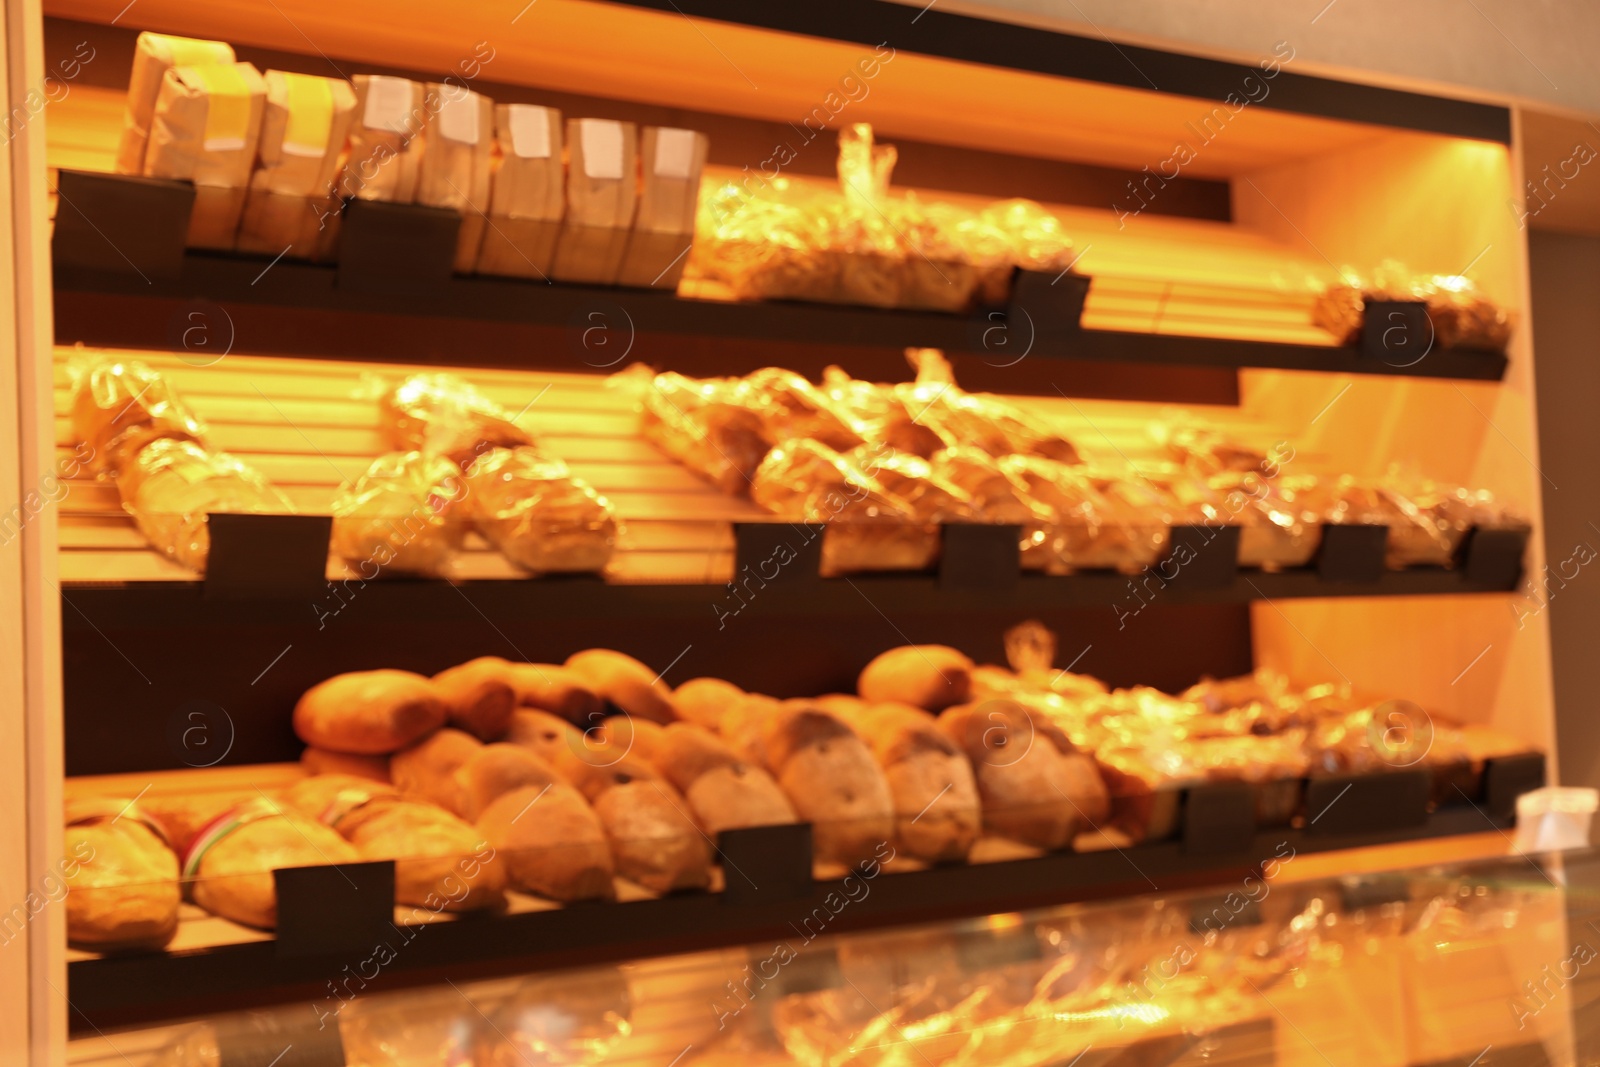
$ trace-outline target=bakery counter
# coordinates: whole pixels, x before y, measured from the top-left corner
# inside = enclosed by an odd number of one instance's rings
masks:
[[[418,929],[398,922],[369,944],[298,961],[272,944],[213,951],[71,963],[75,1034],[66,1058],[75,1067],[114,1061],[133,1067],[278,1062],[314,1067],[421,1062],[497,1067],[525,1062],[720,1065],[735,1061],[769,1067],[920,1061],[939,1067],[1000,1062],[1283,1067],[1318,1064],[1559,1064],[1594,1054],[1595,983],[1587,972],[1600,866],[1593,853],[1446,859],[1418,849],[1400,866],[1363,874],[1302,876],[1304,839],[1279,839],[1248,868],[1224,872],[1203,888],[1177,889],[1155,858],[1146,869],[1161,885],[1120,900],[1049,905],[952,917],[902,911],[911,924],[868,930],[888,907],[908,900],[924,875],[871,871],[768,906],[762,927],[744,923],[749,907],[713,896],[601,906],[618,926],[584,922],[523,927],[522,956],[503,944],[499,974],[465,967],[442,951],[465,920]],[[231,1013],[194,997],[200,983],[219,993],[253,973],[252,1011]],[[705,918],[727,918],[716,941],[694,946],[664,923],[692,921],[696,899]],[[161,997],[190,1016],[156,1022],[127,1007]],[[596,935],[609,947],[557,959],[553,951]],[[119,1004],[102,999],[112,984],[90,976],[120,968]],[[266,979],[293,973],[295,989],[265,989]],[[485,922],[484,932],[508,932],[516,916]],[[636,924],[629,912],[653,912],[658,925]]]

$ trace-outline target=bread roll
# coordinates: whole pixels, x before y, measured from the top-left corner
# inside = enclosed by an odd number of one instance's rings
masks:
[[[395,902],[425,907],[438,911],[468,911],[502,904],[505,878],[482,834],[455,816],[431,804],[403,797],[395,788],[352,776],[326,775],[302,781],[289,789],[285,799],[305,813],[328,825],[357,848],[364,860],[395,860]]]
[[[658,894],[680,889],[707,887],[710,877],[711,850],[706,837],[688,813],[687,804],[668,781],[656,773],[645,761],[626,755],[603,764],[586,762],[575,750],[566,749],[564,773],[592,805],[604,827],[619,874]]]
[[[309,744],[339,752],[362,754],[380,754],[397,752],[444,725],[448,712],[436,686],[423,676],[400,670],[374,670],[337,675],[308,690],[297,703],[292,717],[297,735]]]
[[[981,826],[979,795],[972,767],[954,741],[938,728],[934,715],[908,705],[884,704],[867,709],[856,721],[857,729],[867,738],[886,777],[894,801],[897,849],[918,859],[936,863],[963,860],[977,840]]]
[[[501,795],[484,810],[475,824],[496,850],[497,859],[504,863],[509,883],[517,888],[563,902],[614,897],[613,860],[600,818],[581,794],[570,786],[558,782],[544,787],[525,786]]]
[[[793,808],[769,772],[744,760],[709,731],[687,723],[673,723],[663,729],[650,757],[655,769],[683,795],[693,816],[712,839],[725,830],[792,823],[798,821]]]
[[[543,710],[585,727],[596,724],[604,715],[605,701],[590,686],[586,679],[568,668],[551,664],[511,663],[511,681],[516,689],[518,706]]]
[[[1041,849],[1067,848],[1078,833],[1090,826],[1089,811],[1105,811],[1105,790],[1096,773],[1052,726],[1031,716],[1015,701],[999,699],[951,708],[939,716],[939,727],[967,754],[975,770],[985,829]],[[1057,747],[1066,742],[1068,753]]]
[[[636,719],[623,715],[616,715],[605,719],[598,732],[591,732],[586,739],[592,761],[603,764],[609,761],[608,754],[618,757],[631,756],[652,765],[656,764],[656,753],[665,740],[665,727],[655,722]]]
[[[848,694],[826,694],[806,701],[810,705],[821,708],[838,716],[848,724],[855,725],[858,719],[873,708],[873,704],[856,696]]]
[[[199,834],[190,845],[183,864],[183,876],[190,885],[194,902],[212,914],[248,925],[271,929],[277,924],[273,869],[360,862],[360,852],[337,833],[291,806],[260,798],[229,810]]]
[[[390,762],[392,781],[402,792],[418,796],[457,814],[462,814],[465,804],[456,772],[483,747],[476,739],[462,731],[444,727],[419,743],[394,755]]]
[[[725,711],[720,721],[719,736],[745,761],[770,770],[774,769],[766,756],[766,732],[772,720],[783,708],[782,703],[764,694],[747,694]]]
[[[559,775],[565,777],[568,759],[573,753],[585,750],[585,734],[565,720],[547,712],[519,707],[513,715],[507,738],[508,742],[528,749],[544,761]]]
[[[531,787],[542,789],[562,780],[551,767],[527,748],[509,743],[495,743],[483,747],[471,755],[454,773],[462,806],[461,815],[475,822],[495,800],[506,793]]]
[[[309,746],[301,753],[301,764],[310,775],[336,774],[349,775],[385,783],[390,782],[389,757],[378,755],[361,755],[337,752]]]
[[[673,692],[674,703],[679,714],[687,721],[712,731],[718,731],[723,714],[743,698],[745,693],[735,685],[717,678],[703,677],[686,681]]]
[[[145,816],[129,799],[97,798],[67,804],[62,877],[66,887],[67,940],[71,946],[99,950],[163,947],[177,931],[180,897],[178,861],[159,824]]]
[[[446,705],[449,725],[461,729],[486,742],[497,741],[504,737],[518,701],[510,662],[497,657],[480,657],[435,675],[432,680]]]
[[[672,722],[680,718],[675,705],[672,692],[656,673],[639,661],[619,652],[602,649],[592,649],[577,653],[568,658],[565,665],[586,681],[592,689],[620,712],[642,719],[662,723]]]
[[[864,741],[837,717],[819,708],[781,707],[767,714],[755,713],[764,724],[761,743],[767,765],[800,817],[812,823],[815,856],[853,867],[874,857],[895,833],[894,806],[887,780]]]
[[[958,650],[940,645],[909,645],[889,650],[874,658],[863,670],[858,681],[859,695],[869,703],[902,703],[936,712],[968,700],[970,696],[972,661]]]

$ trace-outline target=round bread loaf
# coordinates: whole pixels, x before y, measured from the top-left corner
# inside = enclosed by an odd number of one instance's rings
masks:
[[[909,645],[889,650],[874,658],[863,670],[858,680],[859,697],[870,703],[902,703],[936,712],[970,699],[972,660],[957,650],[943,645]]]
[[[719,730],[721,718],[726,711],[738,703],[746,694],[733,684],[717,678],[701,677],[684,682],[672,693],[678,713],[686,720],[713,732]]]
[[[876,705],[862,712],[855,726],[869,742],[886,776],[895,807],[897,847],[912,857],[934,863],[964,860],[978,838],[981,827],[980,799],[973,770],[965,754],[938,726],[932,714],[907,705]]]
[[[516,691],[518,706],[542,710],[586,727],[595,724],[604,714],[605,702],[583,676],[565,667],[551,664],[509,663],[510,677]]]
[[[445,727],[437,731],[419,743],[394,755],[389,762],[393,784],[405,793],[421,797],[459,815],[465,805],[456,771],[483,747],[482,743],[465,732]]]
[[[676,721],[681,717],[676,708],[671,690],[654,671],[636,659],[616,651],[601,649],[593,649],[575,653],[564,665],[578,675],[597,693],[620,712],[642,719],[662,723]]]
[[[338,752],[374,755],[397,752],[444,725],[448,711],[435,685],[427,678],[410,672],[395,670],[376,670],[337,675],[313,687],[302,696],[294,709],[293,722],[297,735],[308,744]]]
[[[436,674],[432,679],[448,710],[448,723],[486,742],[498,741],[503,738],[509,726],[512,713],[518,702],[510,662],[497,657],[481,657]]]

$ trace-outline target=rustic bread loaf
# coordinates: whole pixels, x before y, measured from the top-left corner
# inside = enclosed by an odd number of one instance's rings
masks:
[[[390,782],[389,757],[382,755],[361,755],[337,752],[312,746],[302,752],[300,762],[310,775],[335,774],[345,774],[380,782]]]
[[[705,835],[689,814],[684,798],[645,761],[629,756],[608,757],[608,763],[588,762],[576,751],[567,748],[563,773],[590,802],[604,827],[616,864],[617,873],[657,893],[709,885],[711,850]]]
[[[895,827],[893,800],[886,779],[865,742],[836,716],[815,707],[780,706],[766,714],[753,710],[749,717],[762,724],[758,749],[800,818],[812,823],[815,856],[854,867],[876,856],[880,848],[892,840]]]
[[[580,674],[565,667],[551,664],[510,663],[511,679],[517,693],[517,706],[542,710],[586,727],[597,722],[605,713],[605,701]]]
[[[950,737],[940,730],[933,714],[908,705],[880,704],[863,711],[854,721],[857,729],[868,741],[886,777],[894,801],[897,849],[917,859],[938,863],[965,859],[980,834],[981,816],[977,785],[969,760]]]
[[[1066,739],[1014,701],[998,699],[950,708],[939,716],[939,727],[967,754],[975,772],[986,830],[1043,849],[1068,848],[1075,836],[1090,825],[1088,811],[1102,810],[1106,793],[1096,774],[1069,745],[1067,754],[1057,746]],[[1085,768],[1093,778],[1093,787],[1084,779]]]
[[[943,645],[909,645],[889,650],[874,658],[863,670],[858,680],[859,696],[871,703],[904,703],[936,712],[970,699],[972,661],[961,652]]]
[[[455,773],[462,808],[461,815],[471,821],[476,821],[495,800],[506,793],[531,787],[542,789],[562,780],[551,767],[527,748],[512,743],[496,743],[482,747],[461,764]]]
[[[477,739],[462,731],[443,727],[411,747],[394,754],[390,761],[392,783],[403,793],[418,796],[457,814],[461,813],[465,805],[456,771],[484,746]]]
[[[193,840],[185,857],[182,871],[196,904],[215,915],[248,925],[270,929],[276,925],[275,869],[359,862],[362,857],[355,847],[330,828],[300,812],[291,805],[260,799],[229,810]]]
[[[582,678],[591,688],[618,711],[642,719],[663,723],[675,721],[680,718],[674,703],[672,691],[649,667],[625,654],[606,649],[592,649],[576,653],[567,659],[565,666]]]
[[[658,723],[615,714],[605,719],[598,731],[589,731],[585,738],[589,761],[604,764],[610,762],[612,757],[631,756],[652,765],[656,762],[655,754],[664,741],[665,727]]]
[[[794,809],[770,774],[761,767],[748,763],[709,731],[685,722],[667,725],[650,757],[655,769],[683,795],[694,817],[713,840],[723,830],[797,822]]]
[[[444,725],[448,713],[435,684],[421,675],[398,670],[374,670],[337,675],[313,687],[302,696],[294,709],[293,720],[297,735],[308,744],[338,752],[373,755],[397,752]]]
[[[717,678],[703,677],[683,682],[673,693],[673,699],[679,714],[687,721],[712,731],[719,731],[722,715],[745,696],[745,692],[733,684]]]
[[[576,728],[569,722],[550,713],[520,707],[514,714],[507,736],[507,742],[526,748],[542,760],[561,777],[566,777],[568,759],[573,753],[587,751],[584,732]]]
[[[67,940],[74,947],[98,950],[162,947],[171,941],[177,930],[180,899],[179,864],[160,826],[142,814],[131,800],[114,797],[67,803],[62,877],[66,890]]]
[[[447,708],[448,724],[464,731],[485,742],[498,741],[504,736],[518,700],[511,663],[498,657],[480,657],[434,675],[432,679]]]
[[[493,846],[512,886],[562,902],[614,898],[614,863],[601,820],[585,798],[570,786],[558,782],[544,787],[524,786],[500,795],[482,813],[475,824]]]
[[[352,776],[324,775],[297,783],[286,792],[286,799],[304,813],[328,825],[357,848],[364,860],[395,860],[395,902],[444,911],[466,911],[502,904],[505,877],[481,833],[454,815],[430,803],[404,797],[395,788]]]

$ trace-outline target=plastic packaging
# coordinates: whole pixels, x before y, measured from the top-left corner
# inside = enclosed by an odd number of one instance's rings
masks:
[[[466,527],[464,499],[467,489],[459,468],[443,456],[413,451],[377,457],[355,484],[341,491],[334,499],[331,545],[334,555],[356,565],[368,564],[401,573],[439,574],[460,544]]]
[[[179,399],[165,378],[142,361],[92,358],[73,367],[79,376],[73,403],[73,429],[76,436],[91,448],[90,467],[97,473],[114,472],[151,441],[166,437],[204,443],[207,431],[200,419]]]
[[[465,469],[477,455],[494,447],[513,447],[533,444],[532,436],[518,427],[508,413],[466,381],[447,373],[412,375],[379,398],[380,429],[392,449],[403,452],[419,451],[441,454]]]
[[[529,446],[491,449],[481,455],[464,473],[467,509],[479,531],[510,561],[534,573],[602,571],[609,561],[615,545],[617,526],[610,503],[584,481],[573,476],[564,463]]]

